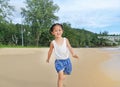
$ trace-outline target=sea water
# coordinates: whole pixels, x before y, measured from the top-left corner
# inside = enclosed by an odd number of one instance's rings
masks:
[[[106,61],[105,61],[102,63],[101,63],[100,67],[102,71],[103,72],[113,80],[118,81],[120,81],[120,48],[103,48],[102,50],[110,52],[109,51],[112,51],[109,53],[111,53],[110,56],[110,58]],[[114,52],[113,55],[111,52]]]

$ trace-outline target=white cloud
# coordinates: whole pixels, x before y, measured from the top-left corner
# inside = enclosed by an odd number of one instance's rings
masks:
[[[113,32],[109,32],[109,34],[118,34],[119,36],[120,32],[115,31],[117,32],[115,32],[114,30]]]
[[[104,30],[105,28],[108,29],[107,27],[109,27],[113,25],[115,24],[113,23],[117,23],[119,22],[120,24],[120,17],[119,19],[120,13],[120,4],[119,6],[120,0],[65,0],[64,2],[59,0],[54,0],[54,2],[60,6],[60,9],[58,13],[55,13],[59,16],[60,20],[58,21],[63,22],[67,22],[72,23],[70,24],[74,27],[81,28],[86,28],[90,29],[94,31],[95,27],[96,29],[100,29]],[[58,1],[60,2],[57,2]]]
[[[21,11],[21,7],[25,7],[25,3],[23,2],[26,0],[10,0],[10,4],[14,6],[17,12],[20,12]]]
[[[87,28],[91,30],[95,31],[95,28],[100,30],[100,29],[104,30],[102,29],[107,29],[107,27],[109,27],[115,24],[119,24],[120,22],[120,4],[119,6],[120,0],[63,0],[65,1],[59,0],[53,0],[55,4],[57,4],[60,8],[60,9],[56,15],[60,18],[59,22],[69,22],[73,27],[80,28],[84,28],[88,29]],[[14,21],[15,22],[19,22],[20,24],[21,18],[21,17],[19,13],[21,12],[21,7],[25,7],[25,4],[23,2],[26,0],[11,0],[11,3],[15,6],[16,10]],[[120,27],[119,25],[117,28],[119,31],[118,27]]]
[[[25,2],[24,4],[25,0],[10,0],[10,4],[15,7],[15,10],[12,17],[11,18],[13,19],[13,23],[21,23],[22,20],[21,15],[21,8],[25,7]]]
[[[89,9],[87,10],[93,10],[98,9],[96,10],[101,9],[111,9],[109,8],[114,9],[120,7],[119,2],[120,4],[120,0],[80,0],[82,1],[78,0],[74,0],[76,1],[75,6],[78,6],[85,10]]]
[[[64,1],[59,2],[61,1],[57,2],[57,0],[54,0],[54,2],[58,4],[60,7],[60,11],[64,12],[68,11],[66,12],[70,12],[73,11],[71,12],[76,11],[74,12],[81,11],[85,11],[83,10],[88,11],[94,10],[105,9],[116,9],[120,8],[120,4],[119,6],[120,0],[66,0],[63,2]]]

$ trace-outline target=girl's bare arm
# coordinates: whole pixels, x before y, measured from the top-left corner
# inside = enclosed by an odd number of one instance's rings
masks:
[[[46,61],[48,64],[50,59],[54,46],[53,48],[53,46],[52,42],[51,41],[50,46],[48,53],[48,57]]]
[[[67,41],[66,40],[67,44],[68,47],[70,52],[74,58],[78,58],[78,56],[74,53],[73,49],[70,44],[68,38]]]

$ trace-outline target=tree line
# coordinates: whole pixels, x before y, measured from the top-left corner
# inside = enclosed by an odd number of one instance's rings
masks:
[[[36,47],[41,46],[49,46],[51,40],[53,40],[53,36],[49,33],[49,29],[53,23],[59,19],[59,17],[54,14],[60,9],[58,5],[56,4],[51,0],[26,0],[25,2],[26,6],[25,8],[21,8],[21,12],[22,20],[23,18],[22,24],[14,24],[10,18],[15,10],[15,8],[9,4],[9,0],[1,0],[0,3],[0,41],[0,45],[21,46],[32,46]],[[98,38],[98,35],[106,34],[106,32],[99,34],[94,33],[86,30],[85,29],[73,28],[72,29],[71,24],[67,23],[62,23],[63,25],[64,31],[63,36],[69,38],[70,42],[73,47],[90,47],[107,46],[111,46],[111,44],[107,43],[107,41],[106,39]]]

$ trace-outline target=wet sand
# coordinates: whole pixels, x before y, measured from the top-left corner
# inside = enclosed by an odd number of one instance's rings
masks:
[[[106,51],[109,52],[110,58],[107,61],[105,61],[101,64],[101,68],[106,75],[113,79],[114,81],[117,81],[120,82],[120,48],[106,48],[106,49],[104,49]],[[102,50],[103,50],[103,49]]]
[[[49,48],[0,48],[0,87],[57,87],[56,84],[57,78],[57,74],[54,67],[54,56],[52,55],[49,65],[46,61],[48,49]],[[73,70],[71,75],[66,78],[64,83],[65,85],[65,87],[120,87],[120,79],[116,78],[119,77],[120,77],[119,71],[117,70],[119,67],[119,65],[113,65],[116,64],[110,61],[116,61],[119,62],[116,59],[114,60],[113,55],[118,55],[117,58],[119,57],[119,52],[115,52],[106,50],[100,50],[103,48],[74,48],[75,52],[79,55],[80,59],[78,60],[74,58],[71,57],[71,59],[73,66]],[[112,72],[112,75],[110,71],[115,71],[113,72],[115,73]],[[115,70],[116,67],[116,72]]]

